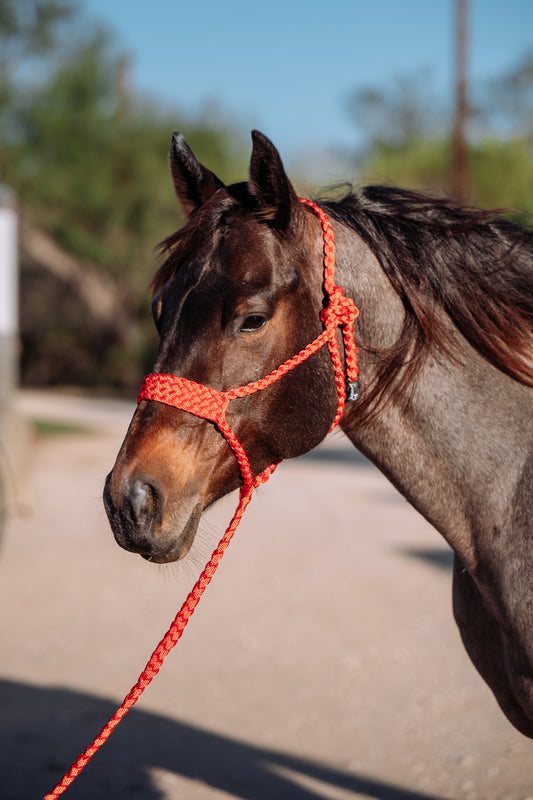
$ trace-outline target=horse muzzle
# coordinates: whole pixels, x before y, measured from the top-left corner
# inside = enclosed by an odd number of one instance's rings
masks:
[[[115,538],[118,544],[126,550],[140,555],[147,560],[157,563],[165,563],[178,560],[186,556],[193,542],[203,508],[203,504],[197,495],[182,500],[178,509],[174,509],[172,514],[167,513],[168,502],[165,491],[159,483],[152,478],[139,475],[117,480],[112,472],[107,476],[103,496],[104,506]]]

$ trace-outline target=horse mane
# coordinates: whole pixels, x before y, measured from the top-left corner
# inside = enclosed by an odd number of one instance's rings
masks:
[[[517,381],[533,387],[533,230],[504,217],[502,211],[488,211],[458,206],[448,199],[437,199],[415,192],[394,187],[370,185],[350,193],[338,202],[328,201],[320,203],[329,215],[354,230],[376,256],[407,311],[403,330],[394,348],[383,355],[381,371],[367,406],[375,406],[390,395],[390,390],[405,392],[432,346],[437,345],[451,355],[456,347],[439,314],[439,306],[450,317],[458,331],[490,362]]]
[[[359,405],[360,421],[371,419],[390,400],[407,396],[425,359],[436,345],[451,358],[458,358],[457,342],[442,319],[441,308],[468,342],[492,364],[514,379],[533,387],[533,229],[512,221],[500,210],[487,211],[455,205],[451,200],[433,197],[396,187],[370,185],[349,193],[339,201],[320,201],[321,205],[330,216],[355,231],[377,258],[406,309],[403,329],[395,345],[385,351],[373,351],[379,362],[376,381],[365,401]],[[163,241],[157,248],[165,260],[154,277],[152,287],[154,294],[175,273],[188,255],[225,220],[229,224],[237,203],[245,213],[257,213],[246,184],[237,184],[228,198],[216,212],[199,210],[183,228]]]

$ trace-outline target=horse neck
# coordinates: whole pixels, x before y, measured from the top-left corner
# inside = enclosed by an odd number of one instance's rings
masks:
[[[458,333],[452,332],[458,349],[454,360],[441,352],[431,352],[423,365],[407,400],[391,400],[372,421],[359,426],[357,405],[348,406],[340,426],[353,443],[382,471],[417,510],[439,530],[468,566],[475,568],[479,543],[488,526],[505,526],[515,489],[533,448],[533,392],[505,375],[488,363]],[[404,309],[374,257],[360,241],[348,250],[346,237],[337,233],[339,273],[338,281],[354,299],[361,312],[358,334],[361,338],[360,356],[362,397],[375,376],[373,359],[364,346],[381,347],[392,344],[401,329]]]

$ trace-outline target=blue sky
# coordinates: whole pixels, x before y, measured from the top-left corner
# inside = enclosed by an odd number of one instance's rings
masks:
[[[420,70],[430,70],[437,91],[445,100],[451,97],[453,74],[453,0],[247,0],[80,0],[87,18],[101,21],[113,31],[115,42],[130,56],[131,80],[137,90],[159,97],[166,105],[194,114],[213,101],[237,119],[240,130],[259,128],[273,140],[288,165],[315,151],[354,146],[358,133],[346,110],[347,98],[355,89],[371,85],[386,86],[397,76],[413,75]],[[470,0],[469,29],[469,69],[471,83],[480,83],[513,67],[525,54],[533,52],[533,0]]]

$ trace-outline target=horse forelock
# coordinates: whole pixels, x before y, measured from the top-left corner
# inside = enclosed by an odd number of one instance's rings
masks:
[[[418,193],[387,186],[369,186],[350,193],[340,202],[323,202],[324,209],[334,218],[356,231],[377,258],[407,310],[404,332],[395,353],[395,362],[409,364],[406,372],[410,381],[432,346],[436,345],[453,357],[456,346],[440,320],[442,308],[463,336],[494,365],[518,381],[533,386],[533,230],[506,219],[501,212],[459,207],[448,200],[432,198]],[[405,389],[406,376],[397,375],[396,389]]]
[[[243,182],[221,189],[207,202],[192,214],[184,226],[164,239],[156,248],[155,252],[163,262],[156,272],[151,284],[152,292],[154,296],[163,285],[175,275],[182,263],[204,243],[226,228],[235,224],[240,219],[250,219],[268,228],[271,220],[272,210],[259,204],[248,183]],[[282,239],[282,234],[274,230],[273,234]]]
[[[225,204],[221,203],[215,206],[211,203],[207,203],[194,212],[184,226],[164,239],[156,248],[156,254],[164,260],[156,272],[151,284],[152,292],[154,296],[163,285],[175,275],[183,263],[202,243],[211,239],[215,233],[225,210]]]

